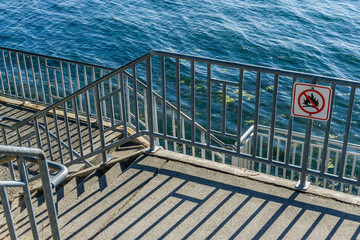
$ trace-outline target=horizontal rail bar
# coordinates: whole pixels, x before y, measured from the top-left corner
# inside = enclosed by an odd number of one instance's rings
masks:
[[[24,182],[20,181],[0,181],[0,186],[11,187],[22,187],[26,185]]]
[[[1,47],[0,48],[0,49],[13,52],[16,52],[33,56],[36,56],[45,58],[53,60],[64,61],[76,64],[82,64],[87,65],[93,67],[102,68],[108,70],[113,70],[113,68],[110,68],[105,66],[88,63],[83,62],[79,61],[75,61],[70,59],[63,58],[59,58],[51,56],[34,53],[26,51],[11,49],[13,48]]]
[[[303,73],[294,71],[286,70],[282,70],[268,67],[264,67],[260,66],[227,61],[201,57],[191,55],[187,55],[167,52],[158,50],[153,50],[150,52],[151,56],[162,56],[172,58],[180,58],[186,60],[199,62],[203,63],[207,63],[212,65],[216,65],[241,69],[244,69],[258,72],[274,74],[278,74],[284,76],[302,78],[300,79],[314,80],[314,79],[325,82],[330,82],[330,83],[334,82],[340,85],[347,85],[356,87],[360,87],[360,82],[357,81],[325,76],[313,74]]]

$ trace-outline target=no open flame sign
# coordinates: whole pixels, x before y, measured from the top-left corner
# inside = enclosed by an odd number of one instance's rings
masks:
[[[329,117],[330,105],[332,91],[330,87],[315,85],[310,84],[296,83],[293,88],[292,103],[292,114],[295,116],[300,117],[320,120],[327,121]]]

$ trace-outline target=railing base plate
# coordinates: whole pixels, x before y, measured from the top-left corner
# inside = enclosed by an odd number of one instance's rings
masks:
[[[156,147],[152,150],[149,149],[151,148],[147,148],[146,151],[148,153],[154,153],[158,151],[160,149],[164,149],[160,146],[154,146]]]
[[[296,187],[295,185],[296,189],[301,190],[307,190],[310,185],[310,182],[308,181],[306,181],[304,185],[300,185],[300,180],[299,180],[296,185]]]

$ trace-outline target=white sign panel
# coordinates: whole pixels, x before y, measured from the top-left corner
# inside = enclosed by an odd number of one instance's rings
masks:
[[[294,116],[313,119],[327,121],[329,117],[330,104],[332,91],[330,87],[315,85],[310,84],[296,83],[293,88],[292,103],[292,113]]]

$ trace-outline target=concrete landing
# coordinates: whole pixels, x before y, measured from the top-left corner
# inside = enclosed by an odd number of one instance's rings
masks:
[[[86,236],[86,230],[78,235],[73,233],[70,238],[115,239],[360,239],[360,205],[355,203],[359,197],[354,197],[353,203],[332,199],[328,197],[310,193],[303,193],[287,187],[255,180],[224,171],[216,171],[206,166],[202,167],[202,160],[193,165],[182,161],[166,159],[163,164],[153,164],[150,160],[155,158],[151,156],[144,156],[127,171],[147,171],[156,173],[150,180],[147,176],[140,188],[135,184],[132,192],[131,184],[124,185],[124,191],[133,193],[125,201],[117,203],[118,207],[116,211],[111,207],[102,206],[102,216],[109,216],[107,220],[96,226],[92,225],[88,232],[94,232],[94,228],[98,229],[95,234]],[[89,225],[94,221],[89,218]],[[108,210],[112,214],[105,214]],[[83,226],[88,225],[82,222]]]

